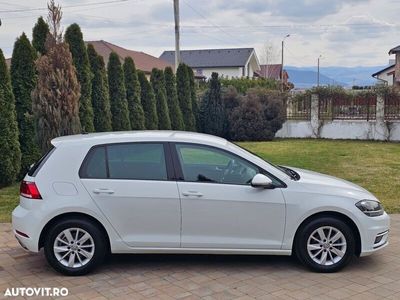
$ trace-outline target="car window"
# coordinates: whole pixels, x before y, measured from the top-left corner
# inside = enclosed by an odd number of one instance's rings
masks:
[[[176,144],[176,148],[180,162],[184,178],[185,181],[196,182],[209,182],[229,184],[240,184],[238,185],[250,184],[252,179],[258,172],[258,168],[245,160],[233,154],[214,148],[200,145],[182,144]]]
[[[105,146],[96,147],[91,149],[86,159],[85,160],[80,172],[80,176],[83,178],[92,178],[103,179],[107,178],[106,155],[105,150]]]
[[[119,144],[107,145],[107,151],[109,175],[109,179],[125,179],[148,180],[167,180],[167,173],[164,150],[163,144],[149,143],[131,143],[129,144]]]
[[[41,168],[49,158],[56,148],[52,146],[39,160],[30,167],[27,174],[32,177],[35,177],[38,173]]]

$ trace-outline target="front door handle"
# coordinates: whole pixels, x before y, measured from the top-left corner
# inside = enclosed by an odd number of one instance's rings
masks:
[[[203,195],[203,194],[197,191],[186,191],[188,192],[183,192],[182,195],[188,197],[193,196],[198,197],[202,197]]]
[[[93,193],[98,194],[113,194],[114,192],[113,190],[109,189],[97,188],[99,189],[95,189],[94,188]]]

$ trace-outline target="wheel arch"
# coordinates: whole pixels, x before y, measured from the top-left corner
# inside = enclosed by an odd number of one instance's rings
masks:
[[[310,222],[318,218],[325,217],[331,217],[336,218],[346,223],[351,229],[354,234],[355,240],[355,253],[358,257],[359,256],[361,252],[361,239],[360,232],[356,224],[351,218],[344,214],[340,212],[334,211],[325,211],[321,212],[318,212],[311,215],[304,219],[298,227],[295,234],[292,246],[292,250],[294,253],[295,249],[295,246],[297,242],[298,235],[302,228],[303,227]]]
[[[108,233],[106,229],[101,222],[94,217],[88,214],[79,212],[67,212],[58,215],[49,220],[43,228],[40,234],[38,247],[39,251],[44,245],[44,243],[45,237],[48,231],[52,226],[54,224],[64,219],[77,218],[88,220],[95,224],[105,234],[107,245],[108,252],[110,252],[110,238]]]

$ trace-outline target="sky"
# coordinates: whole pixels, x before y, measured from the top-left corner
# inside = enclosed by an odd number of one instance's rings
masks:
[[[388,50],[400,44],[400,0],[214,0],[210,1],[180,0],[181,49],[233,48],[238,47],[254,47],[261,62],[279,63],[281,54],[281,40],[290,33],[284,44],[284,64],[294,66],[315,66],[320,55],[322,66],[383,66],[389,63]],[[102,39],[129,49],[145,52],[158,57],[163,51],[174,49],[174,29],[173,0],[59,0],[63,10],[62,28],[76,22],[81,26],[85,40],[98,40]],[[0,47],[7,57],[11,57],[14,40],[24,31],[30,38],[34,24],[39,16],[47,17],[46,0],[0,0]]]

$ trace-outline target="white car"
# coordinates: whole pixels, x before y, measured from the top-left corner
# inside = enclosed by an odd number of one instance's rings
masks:
[[[186,253],[296,255],[305,265],[318,272],[334,272],[345,266],[354,255],[364,256],[383,248],[388,244],[389,218],[374,195],[352,183],[326,175],[300,169],[276,166],[221,138],[198,133],[166,131],[122,132],[86,134],[57,138],[52,141],[53,148],[31,168],[21,184],[20,205],[12,213],[13,231],[22,247],[36,253],[42,248],[49,263],[56,270],[68,275],[85,274],[100,264],[107,253]]]

